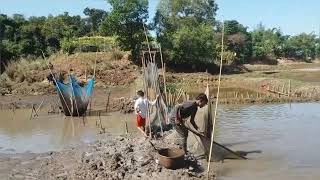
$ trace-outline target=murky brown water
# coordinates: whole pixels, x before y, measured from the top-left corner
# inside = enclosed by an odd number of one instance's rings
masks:
[[[100,120],[98,116],[92,116],[84,118],[76,118],[66,117],[63,115],[55,114],[47,115],[47,110],[43,110],[39,113],[39,117],[37,117],[30,119],[31,111],[30,109],[17,109],[14,113],[10,110],[0,110],[0,152],[5,153],[11,153],[31,151],[32,152],[42,152],[58,150],[70,145],[75,144],[90,142],[95,140],[98,133],[102,130],[100,125]],[[101,116],[101,124],[107,133],[111,133],[120,134],[125,133],[125,122],[127,122],[129,132],[135,131],[133,114],[129,115],[124,115],[118,112],[110,113],[106,116]]]
[[[319,111],[320,107],[319,103],[297,103],[289,105],[290,104],[243,105],[221,106],[218,112],[217,127],[217,142],[221,143],[234,150],[248,151],[261,150],[263,153],[253,153],[248,155],[249,160],[227,160],[218,166],[218,179],[223,180],[235,179],[240,180],[256,179],[263,180],[271,179],[275,180],[286,179],[290,180],[295,179],[320,179],[320,157],[318,151],[320,144],[318,137],[320,130],[320,116]],[[30,151],[35,152],[41,152],[53,150],[58,150],[70,145],[82,142],[87,142],[94,141],[100,130],[96,125],[99,120],[97,116],[87,117],[83,122],[82,118],[66,118],[62,115],[47,115],[45,108],[40,114],[40,116],[30,120],[30,116],[31,110],[22,109],[18,109],[13,116],[12,110],[0,110],[0,152],[10,153]],[[113,113],[108,116],[102,116],[101,121],[107,132],[116,133],[125,133],[124,122],[127,122],[129,131],[130,132],[136,131],[134,125],[134,115],[123,115],[119,113]]]
[[[218,132],[217,141],[226,145],[234,150],[241,150],[246,151],[257,150],[261,150],[262,153],[248,155],[249,160],[245,161],[233,161],[235,160],[226,161],[218,167],[218,179],[222,180],[235,179],[244,179],[242,180],[254,179],[265,180],[269,179],[276,180],[286,179],[290,180],[295,179],[313,180],[320,179],[320,158],[319,154],[320,142],[318,138],[320,130],[320,115],[319,113],[320,103],[302,103],[300,104],[256,105],[226,106],[220,110],[217,122]]]

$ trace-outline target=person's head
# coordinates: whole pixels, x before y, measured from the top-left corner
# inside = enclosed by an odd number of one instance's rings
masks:
[[[144,97],[144,92],[142,90],[138,90],[140,91],[137,91],[137,95],[140,97]]]
[[[200,93],[197,97],[196,99],[196,103],[198,107],[202,108],[203,107],[208,103],[208,99],[206,95],[204,93]]]

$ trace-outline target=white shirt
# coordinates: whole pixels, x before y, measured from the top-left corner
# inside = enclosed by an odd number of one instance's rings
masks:
[[[135,101],[134,107],[136,114],[139,114],[142,118],[146,118],[147,110],[147,103],[151,104],[149,105],[153,105],[155,104],[157,99],[155,101],[151,102],[144,98],[140,97]]]

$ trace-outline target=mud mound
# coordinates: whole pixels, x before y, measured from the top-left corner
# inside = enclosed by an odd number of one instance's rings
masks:
[[[158,164],[158,154],[144,138],[137,139],[137,138],[132,139],[125,137],[118,137],[115,142],[100,141],[93,146],[97,150],[92,153],[84,153],[81,158],[81,162],[75,171],[74,178],[79,179],[96,179],[94,178],[103,179],[197,179],[203,177],[201,173],[202,171],[195,158],[190,154],[186,157],[187,163],[186,167],[182,169],[174,170],[165,169]],[[160,142],[155,141],[158,146]],[[122,143],[122,146],[117,145]]]
[[[202,168],[196,158],[191,154],[186,154],[186,166],[180,169],[172,170],[167,169],[158,164],[158,153],[152,147],[145,138],[128,136],[114,136],[105,134],[100,136],[102,140],[97,141],[94,143],[64,150],[60,152],[53,152],[37,154],[32,153],[16,154],[6,155],[8,154],[0,154],[0,176],[9,179],[98,179],[172,179],[202,179],[206,178]],[[176,146],[162,140],[152,140],[153,144],[158,148],[172,147]],[[211,179],[215,177],[213,175]]]

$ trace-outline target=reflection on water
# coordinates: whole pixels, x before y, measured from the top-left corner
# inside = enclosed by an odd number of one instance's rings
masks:
[[[23,152],[27,151],[36,152],[42,152],[54,150],[59,150],[66,146],[83,142],[90,142],[96,139],[96,135],[101,131],[100,125],[100,119],[96,116],[92,116],[84,118],[76,118],[66,117],[58,114],[48,115],[46,109],[39,113],[39,117],[37,117],[30,119],[31,113],[31,109],[18,109],[14,112],[11,110],[0,110],[0,152],[10,153],[15,152]],[[127,122],[129,131],[135,131],[134,124],[134,119],[133,115],[125,115],[118,113],[113,113],[106,116],[101,116],[101,123],[106,132],[123,134],[125,131],[124,126],[125,128],[124,122]]]
[[[320,179],[320,172],[317,171],[320,167],[320,157],[318,151],[320,144],[318,137],[320,130],[320,113],[319,115],[320,104],[316,103],[296,103],[291,105],[287,104],[243,105],[222,105],[218,111],[217,126],[217,141],[234,150],[246,151],[261,150],[262,153],[254,153],[248,155],[249,160],[242,161],[232,160],[227,160],[216,168],[218,172],[218,179],[226,180],[233,179],[240,180],[257,179],[261,180],[272,179],[291,179]],[[74,143],[94,141],[100,130],[96,124],[100,124],[98,116],[87,117],[83,122],[82,118],[66,118],[62,115],[48,115],[44,109],[40,114],[40,116],[30,120],[31,109],[17,109],[14,114],[9,110],[0,110],[0,152],[8,153],[29,151],[38,152],[42,152],[52,150],[57,150]],[[113,113],[109,116],[101,116],[102,125],[108,133],[125,133],[124,122],[127,122],[128,126],[130,132],[135,131],[133,114],[125,115],[118,113]]]

